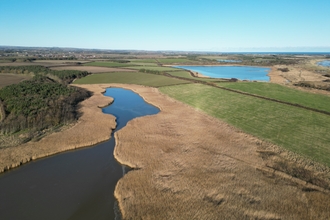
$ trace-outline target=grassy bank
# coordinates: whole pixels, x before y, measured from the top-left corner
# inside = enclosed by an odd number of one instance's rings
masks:
[[[310,93],[301,91],[283,86],[278,84],[271,83],[253,82],[239,82],[235,83],[220,83],[217,85],[245,92],[262,96],[279,100],[296,104],[299,104],[304,106],[326,111],[330,112],[330,97],[325,95],[315,94]]]
[[[279,145],[287,149],[312,159],[330,166],[330,147],[329,149],[330,137],[328,134],[330,121],[330,117],[325,115],[298,108],[264,100],[214,88],[208,86],[195,84],[172,86],[160,88],[162,92],[174,98],[190,105],[239,128],[246,132]]]
[[[157,87],[172,85],[182,84],[187,83],[186,81],[167,77],[160,75],[150,74],[138,72],[114,72],[112,73],[106,73],[91,75],[81,79],[75,81],[74,84],[91,84],[114,83],[118,83],[133,84]]]

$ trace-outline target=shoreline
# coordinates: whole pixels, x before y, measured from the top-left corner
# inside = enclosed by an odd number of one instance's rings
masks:
[[[80,107],[79,111],[83,114],[82,115],[77,122],[58,132],[54,132],[36,142],[28,142],[15,147],[0,149],[0,173],[13,169],[30,161],[49,156],[55,155],[55,154],[79,148],[88,147],[107,140],[111,137],[111,132],[116,126],[115,117],[111,115],[102,113],[101,108],[102,106],[106,106],[114,100],[101,94],[106,89],[99,85],[73,85],[89,90],[94,94],[89,98],[79,103]],[[93,131],[93,135],[91,135],[91,131]]]

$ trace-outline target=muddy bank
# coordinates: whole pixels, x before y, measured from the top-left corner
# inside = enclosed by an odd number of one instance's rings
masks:
[[[293,177],[272,168],[273,164],[286,153],[274,150],[278,148],[241,132],[226,124],[160,93],[157,89],[137,86],[122,85],[122,87],[132,89],[143,97],[147,101],[161,109],[160,114],[135,119],[129,122],[126,127],[116,133],[117,144],[114,153],[117,160],[122,163],[138,169],[128,173],[117,183],[115,194],[118,200],[124,219],[280,219],[328,219],[330,215],[328,207],[330,196],[326,190]]]
[[[97,85],[79,85],[79,87],[85,88],[93,92],[93,96],[81,103],[79,111],[81,111],[82,115],[76,123],[61,131],[49,135],[37,142],[30,142],[14,147],[0,149],[0,172],[3,172],[7,170],[21,165],[32,160],[65,151],[83,147],[90,146],[109,139],[112,129],[116,127],[115,117],[110,115],[104,114],[98,106],[104,106],[112,102],[111,98],[103,96],[102,92],[106,89]]]

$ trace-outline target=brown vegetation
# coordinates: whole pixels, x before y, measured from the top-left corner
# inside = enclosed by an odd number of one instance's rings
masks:
[[[128,173],[118,182],[115,192],[124,219],[257,219],[329,219],[330,213],[328,206],[330,202],[330,194],[326,189],[329,185],[329,170],[324,167],[301,162],[293,164],[293,161],[300,161],[299,156],[290,154],[276,147],[241,132],[222,122],[159,93],[157,89],[137,86],[120,86],[132,89],[144,97],[146,101],[158,106],[161,110],[160,114],[134,119],[127,126],[116,133],[117,144],[114,154],[119,161],[136,169]]]
[[[31,76],[27,75],[8,74],[4,73],[0,73],[0,88],[10,85],[18,83],[24,80],[26,80],[32,78]]]

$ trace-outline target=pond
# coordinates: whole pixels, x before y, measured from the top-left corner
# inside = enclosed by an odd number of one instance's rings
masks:
[[[49,220],[74,219],[85,220],[96,219],[100,220],[105,219],[114,219],[119,216],[118,211],[113,193],[116,183],[126,173],[126,168],[118,163],[113,156],[113,152],[115,145],[114,133],[126,125],[126,123],[134,118],[158,113],[159,109],[147,103],[137,94],[129,90],[118,88],[108,88],[104,95],[114,97],[114,102],[109,106],[102,109],[103,113],[115,115],[117,119],[117,127],[112,133],[110,140],[95,146],[67,152],[31,162],[16,169],[7,172],[0,175],[0,219],[4,220],[19,219]]]
[[[326,60],[316,63],[321,66],[328,67],[330,67],[330,60]]]
[[[250,80],[265,81],[269,81],[269,76],[266,75],[270,72],[270,68],[263,67],[241,66],[174,66],[177,68],[193,71],[212,78],[228,78],[226,79],[235,78],[241,80]]]

